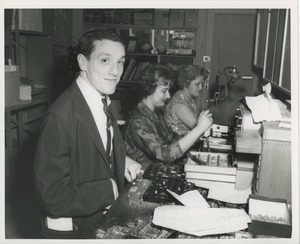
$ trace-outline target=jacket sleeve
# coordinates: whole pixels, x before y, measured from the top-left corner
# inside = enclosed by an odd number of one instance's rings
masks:
[[[89,169],[87,162],[77,163],[76,160],[81,160],[76,151],[76,144],[81,142],[73,142],[77,132],[70,133],[70,125],[66,123],[66,120],[54,114],[50,114],[46,120],[42,123],[40,135],[36,151],[34,165],[34,174],[37,193],[43,207],[48,214],[55,217],[70,217],[85,216],[96,212],[112,204],[114,200],[112,185],[110,179],[104,175],[98,177],[96,173],[92,173],[94,169]],[[78,180],[81,173],[79,169],[83,172],[91,172],[91,178],[87,177],[83,180]],[[92,161],[92,155],[87,160]],[[80,145],[87,148],[89,145]],[[78,166],[74,169],[75,162]],[[95,156],[94,160],[99,159]]]

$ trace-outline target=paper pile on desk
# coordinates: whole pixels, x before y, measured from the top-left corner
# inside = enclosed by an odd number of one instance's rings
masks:
[[[253,119],[256,123],[264,121],[281,121],[282,119],[280,109],[277,103],[272,99],[270,95],[271,90],[271,86],[272,85],[268,84],[267,85],[263,87],[265,93],[255,97],[246,96],[245,98],[247,105],[251,111],[252,113]]]
[[[181,195],[179,195],[167,189],[168,192],[180,202],[184,205],[190,207],[210,207],[210,206],[206,201],[202,195],[196,190],[189,191]]]
[[[209,189],[209,193],[207,197],[211,199],[219,200],[220,201],[227,202],[235,204],[246,204],[248,200],[249,196],[252,192],[251,187],[247,189],[243,190],[237,190],[234,188],[234,184],[233,186],[227,185],[221,185],[217,186],[211,186]]]
[[[204,198],[197,190],[189,191],[181,195],[179,195],[169,190],[167,191],[185,206],[181,206],[167,205],[156,208],[154,212],[153,223],[157,225],[176,230],[181,232],[199,236],[227,233],[245,229],[248,228],[248,224],[251,220],[244,210],[240,209],[222,208],[211,208]]]
[[[240,209],[222,208],[191,207],[182,206],[167,205],[156,208],[154,212],[153,223],[157,225],[176,230],[181,232],[199,236],[227,233],[233,232],[241,230],[248,228],[248,224],[251,220],[244,210]]]

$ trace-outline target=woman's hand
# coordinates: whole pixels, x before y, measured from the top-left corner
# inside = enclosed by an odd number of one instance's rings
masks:
[[[209,111],[210,110],[206,110],[201,112],[198,118],[198,121],[197,126],[200,126],[203,131],[203,128],[205,132],[210,126],[211,126],[213,122],[212,115]]]

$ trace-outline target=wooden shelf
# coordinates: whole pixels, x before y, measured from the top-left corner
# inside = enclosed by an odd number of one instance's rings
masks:
[[[139,83],[140,82],[135,81],[121,80],[120,81],[117,86],[117,88],[124,88],[137,86]]]
[[[88,25],[99,26],[109,28],[128,29],[132,28],[133,29],[148,29],[167,30],[191,30],[197,31],[198,27],[199,26],[157,26],[141,25],[137,25],[119,24],[109,24],[93,22],[86,22],[84,23]]]
[[[19,35],[30,36],[51,36],[50,34],[43,32],[34,31],[24,30],[12,30],[12,33],[19,33]]]
[[[172,54],[151,54],[135,53],[128,53],[130,52],[126,53],[126,55],[131,56],[141,56],[146,57],[144,56],[153,57],[171,57],[188,58],[194,58],[195,56],[194,54],[190,55]]]

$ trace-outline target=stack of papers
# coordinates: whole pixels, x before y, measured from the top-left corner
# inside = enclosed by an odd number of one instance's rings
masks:
[[[270,94],[271,92],[271,84],[269,83],[262,88],[265,92],[265,93],[255,97],[246,96],[245,98],[247,105],[250,109],[252,113],[253,119],[256,123],[264,121],[281,121],[282,119],[280,109],[278,105],[274,99],[273,100]]]
[[[248,223],[251,223],[251,218],[247,215],[245,211],[240,209],[220,208],[192,207],[168,205],[170,206],[163,206],[156,208],[154,212],[153,223],[157,225],[176,230],[181,232],[199,236],[227,233],[233,232],[241,230],[248,228]]]
[[[168,190],[168,192],[174,196],[178,201],[186,206],[181,206],[167,205],[156,208],[154,212],[153,224],[176,230],[181,232],[198,236],[227,233],[242,230],[248,228],[248,223],[252,222],[250,217],[243,209],[221,208],[211,208],[201,194],[196,190],[190,191],[180,195]],[[242,199],[237,201],[245,202],[249,195],[249,192],[243,191],[241,192],[235,191],[230,197]],[[209,198],[217,197],[221,192],[213,192]],[[224,196],[227,195],[225,190],[219,200],[225,200]]]

